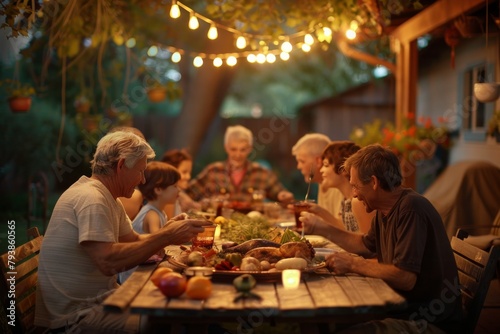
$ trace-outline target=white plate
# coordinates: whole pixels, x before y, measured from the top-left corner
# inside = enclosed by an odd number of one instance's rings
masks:
[[[320,248],[326,246],[329,242],[327,239],[322,236],[316,235],[306,235],[305,238],[310,242],[314,249],[315,248]]]

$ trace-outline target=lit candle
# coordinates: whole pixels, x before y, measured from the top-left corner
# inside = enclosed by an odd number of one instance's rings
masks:
[[[301,274],[300,270],[296,269],[286,269],[282,271],[282,282],[285,289],[295,289],[299,286],[301,275]]]

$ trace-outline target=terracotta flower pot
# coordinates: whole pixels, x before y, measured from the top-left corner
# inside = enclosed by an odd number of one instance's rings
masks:
[[[75,106],[76,112],[81,113],[88,113],[90,110],[90,103],[77,103],[79,104],[75,104]]]
[[[29,111],[31,107],[31,103],[32,101],[31,97],[11,97],[9,100],[9,104],[11,111],[16,113],[25,112]]]
[[[148,97],[151,102],[156,102],[154,103],[160,102],[166,99],[167,95],[167,92],[165,88],[161,87],[157,88],[151,88],[147,90]]]

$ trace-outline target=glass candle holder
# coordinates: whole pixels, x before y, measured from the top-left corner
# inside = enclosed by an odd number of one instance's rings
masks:
[[[301,271],[297,269],[286,269],[282,271],[282,282],[285,289],[295,289],[299,287],[301,276]]]

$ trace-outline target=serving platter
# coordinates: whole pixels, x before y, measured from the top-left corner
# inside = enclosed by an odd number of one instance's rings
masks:
[[[224,282],[231,281],[235,278],[243,274],[251,274],[255,278],[257,282],[281,282],[281,271],[255,271],[233,270],[229,271],[223,270],[217,270],[213,269],[212,280]],[[177,260],[172,256],[167,256],[167,260],[170,265],[174,266],[177,270],[182,271],[189,266]],[[308,267],[302,270],[303,275],[305,274],[312,273],[318,270],[322,269],[326,267],[326,263],[324,262]]]

